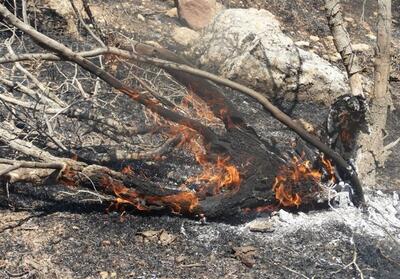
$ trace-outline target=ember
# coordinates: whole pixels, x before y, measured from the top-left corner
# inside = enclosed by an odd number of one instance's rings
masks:
[[[304,191],[304,185],[312,185],[308,192],[313,193],[319,191],[319,184],[326,179],[331,182],[335,182],[334,169],[331,162],[322,156],[320,158],[321,165],[327,174],[326,177],[320,169],[314,168],[308,160],[303,161],[300,157],[294,156],[289,166],[282,167],[275,179],[273,187],[276,199],[284,206],[299,206],[302,202],[302,197],[308,193]],[[300,189],[299,185],[303,185],[300,190],[296,193],[296,189]]]

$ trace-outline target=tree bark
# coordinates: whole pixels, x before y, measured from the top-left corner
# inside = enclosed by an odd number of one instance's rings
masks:
[[[362,70],[358,62],[358,58],[353,51],[351,43],[350,36],[346,29],[342,14],[342,9],[340,4],[340,0],[325,0],[325,7],[327,15],[329,27],[333,36],[335,46],[337,50],[340,54],[342,58],[343,65],[345,66],[349,79],[351,91],[353,95],[359,95],[364,96],[363,92],[361,70]]]
[[[388,111],[392,103],[389,88],[390,64],[391,32],[391,0],[379,0],[378,26],[377,41],[377,52],[375,58],[374,66],[375,70],[374,75],[374,87],[368,120],[369,124],[369,134],[363,133],[359,136],[358,143],[359,147],[356,153],[356,165],[358,166],[360,175],[366,184],[370,186],[376,185],[375,177],[378,167],[383,167],[386,160],[390,153],[385,147],[383,142],[386,132],[385,133]]]
[[[364,183],[370,186],[377,184],[375,178],[378,167],[382,167],[387,158],[390,153],[385,147],[383,141],[385,134],[386,122],[388,110],[392,103],[389,91],[390,61],[391,27],[391,0],[378,0],[379,12],[377,42],[377,50],[374,65],[374,88],[369,111],[367,117],[369,132],[367,133],[361,131],[356,140],[356,150],[354,150],[354,155],[358,172]],[[330,27],[336,48],[340,54],[348,75],[352,94],[364,96],[362,86],[362,77],[360,73],[361,69],[358,63],[357,57],[353,51],[351,45],[350,37],[344,25],[340,0],[325,0],[325,6]]]

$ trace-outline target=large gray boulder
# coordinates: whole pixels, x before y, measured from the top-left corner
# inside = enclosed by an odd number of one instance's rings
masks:
[[[191,55],[196,57],[201,67],[210,70],[230,79],[237,81],[267,94],[271,97],[283,97],[290,100],[310,101],[324,103],[328,105],[338,96],[349,92],[345,74],[336,67],[312,52],[306,51],[295,45],[292,39],[281,31],[279,21],[269,12],[265,10],[247,9],[229,9],[221,12],[203,33],[202,38],[191,51]]]

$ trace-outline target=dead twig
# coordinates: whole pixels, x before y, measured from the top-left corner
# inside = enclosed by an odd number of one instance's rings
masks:
[[[61,170],[65,168],[66,164],[64,163],[56,163],[58,162],[50,163],[33,162],[27,161],[20,161],[14,160],[12,161],[8,160],[0,159],[0,163],[9,164],[11,163],[10,167],[0,170],[0,176],[2,176],[14,170],[21,168],[31,168],[52,169],[57,169]]]
[[[187,268],[202,267],[207,267],[205,266],[207,265],[198,263],[194,263],[192,264],[187,264],[179,265],[179,267],[183,268]]]
[[[400,261],[397,261],[388,256],[383,253],[381,248],[379,246],[378,251],[381,255],[381,256],[387,260],[391,263],[396,265],[400,267]]]
[[[348,268],[349,267],[353,265],[355,269],[356,269],[359,274],[361,279],[364,279],[364,276],[362,270],[360,268],[357,263],[357,252],[354,242],[353,245],[353,258],[351,262],[340,269],[332,273],[334,274],[338,273],[343,270]]]
[[[128,96],[132,99],[138,102],[164,118],[195,130],[204,137],[205,143],[218,143],[217,135],[209,128],[197,121],[165,108],[153,99],[147,98],[139,93],[138,91],[126,85],[116,78],[93,63],[74,52],[62,44],[50,38],[34,29],[20,20],[11,13],[2,5],[0,5],[0,15],[2,15],[7,22],[20,29],[30,36],[43,47],[49,50],[57,53],[68,60],[72,61],[79,65],[83,68],[99,77],[122,93]]]
[[[311,278],[299,272],[284,265],[279,264],[271,261],[272,264],[276,266],[284,269],[293,273],[302,277],[306,279],[310,279]]]

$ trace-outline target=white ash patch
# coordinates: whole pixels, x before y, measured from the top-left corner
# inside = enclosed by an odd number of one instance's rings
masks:
[[[274,229],[273,233],[264,234],[268,238],[284,237],[295,232],[300,229],[314,231],[322,231],[326,227],[332,227],[332,225],[344,225],[349,228],[355,233],[378,238],[391,238],[400,244],[400,207],[399,194],[395,192],[391,194],[384,194],[380,191],[366,194],[366,207],[364,210],[351,206],[347,206],[325,210],[314,211],[307,213],[290,213],[282,209],[277,212],[270,218],[260,218],[246,224],[241,227],[242,232],[248,232],[253,224],[263,222],[269,223]]]

